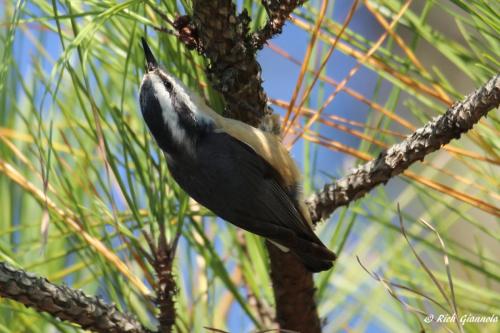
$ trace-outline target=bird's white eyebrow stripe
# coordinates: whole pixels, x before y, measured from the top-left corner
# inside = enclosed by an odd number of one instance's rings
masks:
[[[173,139],[179,143],[188,143],[186,132],[180,127],[179,120],[177,113],[173,109],[173,102],[161,79],[158,75],[151,75],[151,80],[155,94],[155,95],[159,102],[162,110],[162,116],[164,120],[166,126],[168,126],[172,135]]]

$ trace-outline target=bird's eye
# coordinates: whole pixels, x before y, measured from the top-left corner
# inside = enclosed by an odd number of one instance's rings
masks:
[[[164,85],[168,92],[171,92],[172,90],[172,86],[171,82],[167,79],[162,77],[162,81]]]

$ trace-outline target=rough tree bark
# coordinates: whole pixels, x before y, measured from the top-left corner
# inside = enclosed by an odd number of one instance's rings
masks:
[[[167,241],[165,231],[165,227],[164,223],[160,223],[158,240],[155,244],[148,233],[144,233],[147,242],[150,250],[151,255],[147,256],[150,265],[154,268],[156,275],[155,285],[154,285],[156,297],[154,302],[159,311],[157,317],[159,325],[158,331],[164,333],[169,333],[173,331],[177,314],[175,306],[175,299],[178,289],[172,270],[181,229],[178,226],[176,234],[171,242]]]
[[[46,312],[62,320],[77,324],[84,328],[95,332],[110,333],[144,333],[151,332],[143,326],[130,315],[120,312],[115,305],[108,305],[102,299],[85,295],[82,291],[72,289],[66,286],[58,286],[41,277],[10,267],[4,263],[0,262],[0,296],[14,300],[42,312]]]
[[[210,64],[206,70],[207,75],[213,88],[222,93],[226,103],[225,115],[242,120],[254,126],[258,126],[265,115],[273,112],[267,106],[267,97],[262,87],[261,68],[255,57],[255,52],[249,42],[249,26],[250,19],[245,10],[237,16],[235,5],[232,0],[216,0],[210,1],[194,0],[192,20],[202,48],[202,54],[210,60]]]

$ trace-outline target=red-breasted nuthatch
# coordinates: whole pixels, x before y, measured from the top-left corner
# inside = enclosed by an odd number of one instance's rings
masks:
[[[298,257],[309,271],[318,272],[331,268],[336,257],[320,240],[313,231],[310,216],[302,199],[299,185],[300,173],[288,152],[277,137],[239,121],[223,117],[208,107],[201,97],[192,92],[180,81],[159,67],[146,41],[142,39],[147,65],[147,69],[140,87],[140,105],[144,119],[149,129],[165,156],[170,173],[180,186],[184,190],[195,200],[232,224],[266,238],[275,244],[284,251],[290,251]]]

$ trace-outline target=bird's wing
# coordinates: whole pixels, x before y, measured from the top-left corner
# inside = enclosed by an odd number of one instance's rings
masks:
[[[289,153],[285,147],[281,143],[279,139],[276,135],[262,131],[247,124],[236,120],[219,116],[216,121],[219,127],[225,132],[238,141],[246,145],[250,146],[252,150],[265,160],[278,173],[285,186],[292,186],[296,184],[300,181],[300,173]]]
[[[183,189],[194,199],[227,221],[241,228],[269,239],[291,250],[311,272],[317,272],[331,268],[336,256],[319,239],[299,211],[294,201],[280,183],[278,173],[252,149],[226,133],[211,132],[198,139],[196,146],[196,160],[187,157],[183,160],[175,159],[167,160],[172,175]]]
[[[212,133],[201,139],[198,157],[198,171],[191,174],[191,182],[197,177],[201,177],[198,181],[198,189],[185,190],[195,199],[218,215],[232,223],[250,231],[259,234],[268,231],[273,233],[279,230],[292,232],[299,237],[315,243],[321,243],[294,203],[278,180],[279,174],[271,165],[248,146],[226,133]],[[202,193],[195,193],[199,191],[205,191]]]

